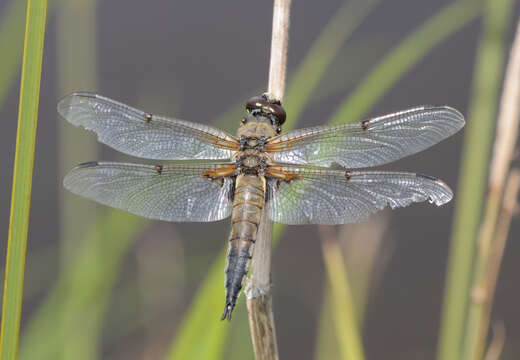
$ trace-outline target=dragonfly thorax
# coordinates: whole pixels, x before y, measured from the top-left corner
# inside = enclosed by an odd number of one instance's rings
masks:
[[[278,129],[280,126],[272,122],[270,118],[259,113],[257,114],[248,114],[247,117],[243,118],[240,126],[237,132],[237,136],[240,138],[244,137],[251,138],[259,138],[263,137],[267,138],[275,136],[279,133]]]
[[[255,150],[246,150],[237,154],[235,166],[239,173],[253,175],[263,175],[268,163],[268,159],[266,155],[262,153]]]

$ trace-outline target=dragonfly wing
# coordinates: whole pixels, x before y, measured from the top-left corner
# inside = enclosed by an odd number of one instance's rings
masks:
[[[124,210],[137,215],[152,219],[180,222],[203,222],[218,221],[231,215],[234,180],[230,177],[222,176],[234,172],[234,164],[177,164],[161,166],[108,162],[92,162],[78,166],[69,172],[64,179],[64,187],[74,193],[89,198],[105,205]]]
[[[238,142],[234,137],[218,129],[204,125],[150,114],[102,96],[91,93],[74,93],[61,100],[58,104],[58,113],[75,126],[81,126],[96,133],[99,141],[117,150],[130,155],[143,158],[168,160],[211,159],[229,159],[238,148]]]
[[[437,107],[429,106],[423,106],[379,117],[353,124],[345,124],[331,127],[325,126],[295,130],[283,135],[277,136],[266,143],[265,150],[270,153],[274,161],[282,163],[312,165],[327,167],[335,162],[346,168],[369,167],[388,163],[423,150],[454,134],[464,126],[464,118],[457,110],[444,106]]]
[[[415,202],[422,202],[427,200],[439,206],[449,202],[453,195],[449,187],[438,179],[425,175],[403,172],[365,171],[351,171],[295,166],[283,166],[283,167],[268,169],[269,178],[268,197],[268,209],[270,217],[273,221],[286,224],[341,224],[357,222],[367,219],[369,215],[374,213],[388,206],[392,208],[407,206]]]

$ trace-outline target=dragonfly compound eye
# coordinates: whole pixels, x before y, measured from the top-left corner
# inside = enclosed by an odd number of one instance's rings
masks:
[[[285,122],[286,118],[286,113],[284,109],[281,105],[275,104],[271,104],[269,105],[270,109],[270,112],[276,117],[278,121],[278,125],[281,125]]]
[[[266,106],[270,104],[268,102],[264,97],[260,96],[256,96],[249,99],[246,104],[246,110],[249,112],[253,112],[253,110],[261,110]]]
[[[282,125],[286,119],[286,113],[279,101],[275,101],[264,96],[256,96],[249,99],[246,104],[246,110],[251,113],[258,109],[262,113],[274,116],[278,125]]]

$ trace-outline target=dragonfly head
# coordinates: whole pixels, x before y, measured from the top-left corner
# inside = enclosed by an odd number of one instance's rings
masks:
[[[286,113],[279,100],[278,100],[266,93],[265,93],[260,96],[256,96],[249,99],[246,104],[246,111],[254,116],[258,116],[258,115],[266,117],[270,119],[272,125],[278,133],[281,131],[281,126],[285,122],[286,118]]]

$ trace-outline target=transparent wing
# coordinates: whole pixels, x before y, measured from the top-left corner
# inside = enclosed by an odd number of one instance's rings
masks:
[[[177,164],[169,166],[156,166],[107,162],[92,162],[78,166],[69,172],[64,179],[64,187],[74,193],[92,199],[102,204],[124,210],[137,215],[152,219],[181,222],[201,222],[218,221],[229,216],[232,209],[231,197],[232,197],[234,181],[228,177],[218,177],[214,174],[225,174],[234,170],[234,164]]]
[[[414,202],[422,202],[427,200],[439,206],[449,202],[453,195],[449,187],[438,179],[425,175],[403,172],[357,171],[333,170],[318,168],[291,166],[286,166],[268,170],[268,174],[276,176],[268,179],[268,209],[271,219],[276,222],[287,224],[340,224],[356,222],[367,219],[369,215],[389,206],[393,208],[407,206]]]
[[[388,163],[423,150],[454,134],[464,126],[465,122],[463,116],[456,110],[446,106],[436,107],[429,106],[415,108],[363,121],[359,123],[338,125],[330,127],[324,126],[295,130],[283,135],[278,136],[268,141],[265,147],[266,151],[271,153],[273,160],[281,163],[314,165],[327,167],[335,163],[347,168],[369,167]]]
[[[143,158],[167,160],[211,159],[229,159],[238,147],[238,143],[234,137],[222,131],[212,127],[186,121],[149,114],[121,103],[96,94],[88,93],[73,93],[60,101],[57,108],[60,115],[74,125],[81,126],[96,133],[99,141],[117,150],[130,155]]]

